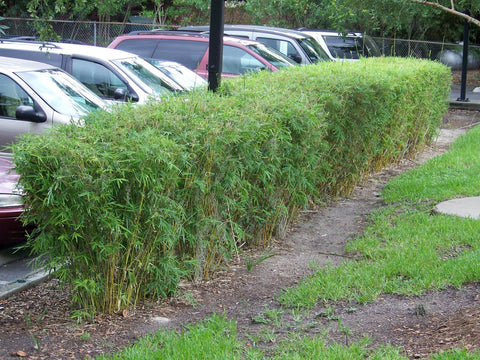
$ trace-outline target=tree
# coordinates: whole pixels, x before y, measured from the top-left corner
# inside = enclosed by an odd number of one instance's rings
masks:
[[[369,9],[369,11],[376,14],[375,18],[381,23],[385,24],[389,27],[401,31],[400,36],[407,35],[405,24],[410,23],[412,35],[416,29],[418,34],[414,37],[420,39],[424,37],[418,35],[424,34],[429,40],[443,40],[458,41],[458,33],[462,33],[463,23],[457,20],[463,18],[477,25],[480,17],[480,0],[330,0],[333,2],[338,2],[353,11],[361,11],[361,9]],[[386,16],[386,22],[381,16]],[[388,36],[386,33],[381,35]],[[417,30],[421,30],[420,34]]]
[[[469,12],[465,11],[461,11],[457,10],[455,4],[455,0],[450,0],[450,6],[441,4],[438,0],[434,2],[433,1],[419,0],[410,0],[410,1],[421,4],[435,7],[452,14],[461,17],[465,19],[469,22],[474,24],[480,27],[480,20],[475,18],[471,16]],[[471,1],[471,6],[478,14],[480,11],[480,3],[476,1]],[[459,4],[462,1],[458,1]],[[474,8],[474,4],[475,6],[477,8]],[[465,6],[465,4],[462,5]]]
[[[5,34],[4,30],[8,28],[8,27],[4,25],[0,25],[0,34],[3,35]],[[0,7],[5,5],[4,1],[2,0],[0,0]],[[4,19],[4,18],[0,16],[0,21]]]

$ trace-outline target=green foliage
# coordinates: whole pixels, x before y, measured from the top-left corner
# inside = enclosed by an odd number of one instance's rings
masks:
[[[334,7],[329,0],[314,1],[308,0],[274,0],[266,2],[259,0],[248,0],[245,5],[245,10],[253,16],[255,22],[261,24],[267,23],[271,25],[292,28],[306,26],[304,27],[313,26],[316,18],[309,15],[323,11],[323,19],[328,19],[329,15],[334,13]]]
[[[177,0],[173,5],[166,8],[165,14],[169,22],[178,25],[207,24],[209,23],[210,17],[210,6],[211,0]]]
[[[27,205],[23,221],[37,224],[37,231],[28,241],[34,253],[43,255],[48,267],[72,287],[74,301],[80,308],[76,315],[118,311],[134,306],[139,298],[171,296],[182,277],[206,278],[242,246],[265,247],[295,219],[299,209],[329,197],[347,193],[368,173],[417,150],[433,139],[447,106],[450,78],[450,69],[438,63],[418,60],[370,58],[353,63],[328,63],[294,68],[276,73],[265,72],[226,81],[217,93],[200,91],[143,106],[120,106],[109,113],[98,112],[90,115],[82,126],[68,125],[53,128],[50,133],[40,136],[27,136],[14,147],[15,162]]]
[[[0,34],[6,35],[5,34],[5,30],[8,29],[8,26],[2,25],[0,25]],[[0,21],[4,20],[4,18],[2,17],[0,17]]]
[[[457,41],[461,38],[463,23],[460,17],[452,15],[435,7],[427,6],[408,0],[276,0],[267,2],[260,0],[248,0],[244,8],[253,18],[255,23],[272,25],[290,28],[304,27],[335,29],[339,31],[353,30],[362,31],[371,35],[395,38],[418,39]],[[469,9],[473,16],[480,16],[479,2],[463,1],[456,0],[454,8],[465,11]],[[443,5],[450,6],[450,0],[445,0]]]

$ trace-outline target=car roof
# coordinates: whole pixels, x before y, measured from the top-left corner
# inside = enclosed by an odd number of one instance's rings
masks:
[[[232,24],[224,24],[224,31],[235,30],[255,31],[274,34],[283,35],[299,39],[304,38],[309,36],[301,32],[296,30],[278,27],[267,26],[259,25],[254,25]],[[200,25],[198,26],[188,26],[179,28],[180,30],[191,31],[209,31],[209,25]]]
[[[53,53],[64,54],[75,56],[79,56],[87,58],[94,58],[108,60],[130,57],[134,57],[135,55],[121,50],[89,45],[67,43],[49,42],[25,41],[19,41],[4,39],[0,40],[0,50],[3,44],[4,45],[9,48],[13,49],[38,51],[41,48]]]
[[[208,34],[203,34],[188,32],[174,31],[176,30],[168,31],[154,31],[137,31],[126,34],[120,35],[116,38],[149,38],[168,39],[187,40],[191,40],[205,42],[209,42]],[[234,37],[226,35],[223,39],[224,44],[240,44],[244,46],[259,44],[257,41],[248,39]]]
[[[34,70],[53,69],[57,69],[55,66],[49,65],[45,63],[8,57],[0,57],[0,70],[5,73],[9,72],[13,72]]]
[[[323,29],[316,29],[302,28],[298,30],[302,31],[300,32],[311,33],[315,33],[325,35],[343,36],[344,35],[348,37],[349,36],[353,36],[357,37],[363,35],[363,33],[356,31],[347,31],[344,33],[339,32],[335,30]]]

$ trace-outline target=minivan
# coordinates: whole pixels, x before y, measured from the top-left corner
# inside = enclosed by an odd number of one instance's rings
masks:
[[[0,57],[0,151],[7,151],[3,147],[12,143],[19,136],[25,133],[41,133],[54,124],[63,124],[78,119],[95,110],[107,109],[109,105],[72,76],[59,68],[43,63],[5,57]]]
[[[230,36],[254,40],[265,44],[279,51],[297,63],[303,65],[326,61],[330,60],[328,56],[315,40],[309,35],[298,31],[284,28],[253,25],[230,25],[224,24],[224,34]],[[194,32],[203,32],[205,33],[209,31],[209,25],[201,25],[199,26],[188,26],[179,28],[178,30]]]
[[[173,61],[180,63],[204,78],[208,78],[208,59],[209,39],[206,35],[169,31],[148,31],[144,32],[134,32],[116,37],[107,47],[127,51],[138,55],[146,59],[155,59]],[[223,54],[222,77],[233,77],[260,70],[275,71],[285,67],[295,66],[295,63],[279,52],[259,42],[243,39],[224,37],[223,42]]]
[[[149,99],[172,95],[185,90],[151,64],[136,55],[122,51],[100,47],[67,43],[62,43],[27,41],[0,40],[0,56],[37,61],[49,64],[60,68],[71,74],[91,90],[102,98],[107,100],[130,101],[144,103]]]

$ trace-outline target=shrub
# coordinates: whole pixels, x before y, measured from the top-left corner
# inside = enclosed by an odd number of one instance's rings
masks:
[[[57,276],[72,286],[74,302],[88,313],[120,311],[135,305],[138,299],[148,296],[168,296],[174,293],[180,279],[185,276],[201,279],[210,276],[221,263],[244,246],[268,246],[273,236],[282,234],[287,225],[294,220],[299,209],[337,194],[348,194],[366,174],[416,151],[433,139],[446,109],[450,80],[450,70],[441,64],[425,60],[373,58],[352,63],[327,63],[295,68],[275,73],[264,72],[224,82],[218,93],[194,92],[186,96],[139,106],[119,106],[108,113],[98,112],[86,117],[84,125],[58,126],[44,136],[27,136],[14,147],[15,164],[25,193],[26,209],[23,221],[35,223],[38,229],[28,240],[35,254],[45,255],[47,267],[57,270]]]

